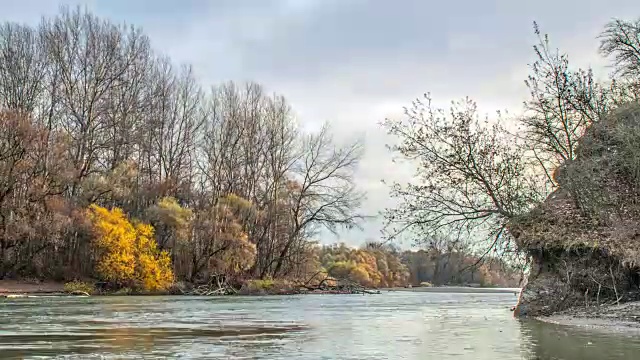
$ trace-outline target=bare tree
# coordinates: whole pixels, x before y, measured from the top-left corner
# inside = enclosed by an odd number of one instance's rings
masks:
[[[9,109],[30,112],[34,110],[43,91],[43,80],[46,64],[43,58],[43,53],[39,36],[36,30],[26,26],[10,23],[6,23],[0,27],[0,97],[3,106]]]
[[[129,69],[137,60],[146,47],[146,39],[135,29],[129,30],[115,26],[79,9],[72,11],[64,7],[61,14],[50,23],[44,23],[41,30],[46,42],[48,60],[55,74],[55,93],[57,97],[56,116],[57,124],[71,137],[73,144],[69,154],[76,168],[76,179],[69,190],[73,196],[79,191],[79,185],[83,178],[96,171],[100,155],[108,145],[106,133],[112,98],[110,94],[127,81],[123,78]]]
[[[604,30],[600,36],[600,52],[607,57],[612,57],[615,74],[622,77],[629,77],[638,79],[640,75],[640,19],[633,21],[626,21],[615,19],[606,25]]]
[[[599,37],[600,41],[600,53],[605,56],[613,59],[614,78],[612,82],[613,100],[616,106],[623,105],[630,102],[637,102],[640,98],[640,20],[630,21],[624,21],[616,19],[607,24],[604,30]]]
[[[526,142],[533,157],[545,173],[549,182],[553,184],[552,173],[561,163],[575,159],[577,142],[584,134],[587,127],[598,120],[608,112],[611,106],[611,94],[610,89],[603,87],[594,80],[592,71],[579,69],[574,71],[570,69],[568,56],[550,47],[548,36],[542,34],[534,22],[534,31],[540,42],[533,47],[538,59],[531,65],[532,73],[525,82],[530,91],[530,99],[525,102],[526,114],[520,119]]]
[[[489,125],[487,121],[481,122],[477,114],[476,104],[468,99],[454,104],[448,113],[441,109],[432,108],[430,96],[425,95],[424,100],[416,99],[412,108],[406,109],[404,119],[388,119],[383,123],[389,134],[396,136],[400,142],[390,148],[405,159],[417,165],[415,181],[402,185],[397,183],[392,186],[392,195],[400,200],[399,206],[386,212],[388,237],[393,238],[402,232],[411,231],[418,240],[425,238],[436,238],[441,233],[451,233],[453,240],[474,235],[484,234],[488,236],[492,248],[509,241],[504,230],[509,219],[528,210],[534,204],[541,200],[542,195],[535,186],[537,177],[528,171],[523,147],[518,147],[518,141],[499,124]]]
[[[362,155],[363,147],[362,143],[356,141],[343,147],[336,147],[326,125],[316,134],[310,135],[303,141],[302,152],[294,167],[296,178],[291,184],[290,191],[291,216],[292,226],[285,242],[275,260],[275,265],[273,269],[273,276],[278,276],[291,249],[297,241],[321,227],[334,231],[341,227],[350,228],[357,225],[362,216],[357,212],[364,195],[357,190],[354,181],[354,172]]]

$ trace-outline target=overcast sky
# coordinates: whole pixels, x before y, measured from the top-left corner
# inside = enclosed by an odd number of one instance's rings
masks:
[[[156,50],[169,56],[175,61],[192,64],[201,84],[206,86],[228,80],[260,82],[269,90],[286,96],[302,124],[312,129],[327,120],[340,138],[365,136],[367,151],[358,173],[358,184],[369,194],[363,211],[372,214],[392,204],[386,187],[380,183],[381,179],[402,180],[411,175],[410,169],[392,164],[384,146],[389,141],[378,124],[386,117],[398,115],[411,100],[425,92],[431,92],[436,102],[445,105],[451,100],[468,96],[476,100],[481,110],[488,113],[503,109],[518,112],[527,93],[523,82],[528,72],[527,65],[535,58],[531,47],[537,41],[532,31],[532,22],[537,20],[543,32],[550,33],[552,45],[567,52],[575,66],[592,66],[604,76],[603,60],[597,55],[597,36],[605,23],[614,17],[626,19],[640,17],[640,2],[636,0],[547,0],[529,1],[507,0],[464,0],[440,1],[418,0],[107,0],[81,1],[27,0],[0,0],[0,20],[36,24],[42,15],[56,15],[60,4],[85,5],[98,15],[142,27]],[[364,230],[340,234],[340,238],[324,236],[322,242],[342,241],[357,246],[367,239],[378,239],[381,221],[373,220],[364,224]]]

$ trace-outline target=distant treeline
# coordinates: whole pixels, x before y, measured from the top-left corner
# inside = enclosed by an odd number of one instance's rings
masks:
[[[347,278],[364,286],[373,287],[393,287],[406,286],[410,284],[415,286],[464,285],[519,287],[522,272],[517,269],[506,264],[499,259],[491,258],[482,259],[467,252],[459,250],[443,250],[433,249],[413,251],[400,251],[395,246],[369,243],[361,248],[350,248],[343,244],[322,247],[320,258],[323,266],[331,276],[342,279]]]

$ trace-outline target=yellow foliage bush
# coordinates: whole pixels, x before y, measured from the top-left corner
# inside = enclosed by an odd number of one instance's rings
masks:
[[[353,281],[364,286],[372,286],[372,280],[369,272],[363,265],[357,265],[359,266],[354,266],[351,270],[349,274],[349,278]]]
[[[88,216],[92,223],[95,234],[94,245],[98,253],[97,273],[105,280],[120,286],[132,284],[138,286],[147,291],[157,291],[167,289],[173,282],[173,273],[169,256],[166,251],[159,251],[154,236],[153,226],[142,223],[132,224],[120,208],[107,209],[94,204],[89,207]]]
[[[135,226],[138,235],[136,245],[137,259],[138,263],[136,277],[141,281],[143,289],[153,291],[166,290],[173,282],[174,278],[169,255],[167,251],[158,251],[156,242],[153,236],[153,226],[146,224],[140,223]]]

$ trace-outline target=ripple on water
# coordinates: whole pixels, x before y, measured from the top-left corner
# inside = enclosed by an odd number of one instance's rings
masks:
[[[603,354],[610,353],[624,359],[640,350],[638,340],[623,340],[578,333],[566,329],[516,321],[507,309],[516,300],[513,294],[464,294],[392,292],[373,296],[349,295],[332,295],[204,298],[200,297],[114,297],[35,299],[15,299],[0,302],[0,358],[34,358],[38,356],[84,359],[191,358],[222,359],[449,359],[575,359],[586,360],[606,358]]]

